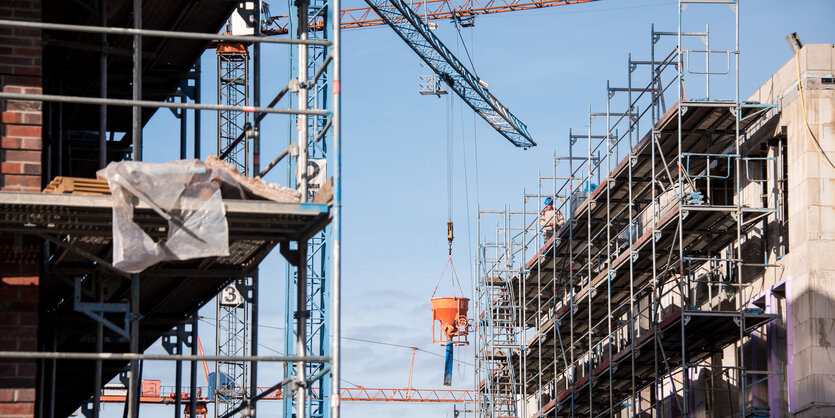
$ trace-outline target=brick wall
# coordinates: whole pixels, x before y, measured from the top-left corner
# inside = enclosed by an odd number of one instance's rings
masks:
[[[38,277],[5,277],[0,280],[0,350],[5,351],[9,350],[34,351],[37,343]],[[29,417],[34,415],[36,364],[32,361],[0,361],[0,417]]]
[[[42,119],[40,102],[4,100],[0,117],[0,186],[0,190],[23,191],[41,191],[41,150],[42,146],[41,131]],[[0,27],[0,84],[3,92],[12,93],[41,94],[42,90],[41,68],[42,58],[41,35],[38,29],[14,29]],[[23,19],[40,20],[40,0],[14,0],[0,3],[0,19]]]
[[[12,350],[33,351],[37,349],[38,307],[38,245],[26,240],[16,240],[10,234],[0,234],[0,350]],[[42,105],[38,102],[11,100],[0,100],[0,190],[38,192],[42,185],[42,131]],[[13,29],[0,27],[0,90],[7,93],[38,94],[42,92],[42,44],[40,31],[33,29]],[[35,412],[36,363],[32,361],[0,360],[0,418],[15,417],[33,417]],[[39,0],[2,0],[0,4],[0,19],[40,21],[41,5]]]

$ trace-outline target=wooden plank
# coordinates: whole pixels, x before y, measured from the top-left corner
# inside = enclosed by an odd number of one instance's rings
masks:
[[[98,195],[110,195],[110,191],[107,180],[99,179],[80,178],[57,176],[51,181],[43,191],[44,193],[63,194]]]

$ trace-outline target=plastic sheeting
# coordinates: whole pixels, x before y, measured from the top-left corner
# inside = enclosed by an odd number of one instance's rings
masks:
[[[201,160],[181,160],[164,163],[154,163],[127,161],[110,163],[107,167],[97,172],[98,177],[108,181],[113,200],[113,266],[128,273],[138,273],[157,263],[166,261],[229,255],[229,233],[221,191],[238,199],[245,198],[247,194],[232,174],[222,167],[207,167]],[[167,238],[156,241],[134,222],[134,209],[141,200],[168,222]]]

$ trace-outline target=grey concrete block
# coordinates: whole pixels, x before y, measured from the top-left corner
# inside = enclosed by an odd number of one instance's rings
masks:
[[[808,71],[829,71],[833,70],[832,61],[833,63],[832,53],[833,49],[830,45],[820,44],[811,44],[804,46],[803,53],[805,60],[805,69]]]
[[[835,376],[831,375],[813,375],[808,377],[797,380],[795,387],[796,410],[801,410],[807,408],[810,404],[817,403],[835,403]]]

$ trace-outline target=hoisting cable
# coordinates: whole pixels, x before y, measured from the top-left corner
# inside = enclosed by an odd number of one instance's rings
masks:
[[[453,213],[453,171],[454,167],[453,162],[453,157],[454,117],[454,104],[451,95],[447,95],[447,102],[448,106],[447,111],[447,135],[446,139],[447,151],[447,175],[448,211],[447,234],[449,249],[449,255],[452,256],[452,243],[454,238],[452,217]]]
[[[447,236],[449,248],[448,249],[448,258],[441,275],[432,293],[434,298],[441,281],[449,268],[450,272],[454,298],[456,295],[456,283],[463,296],[463,289],[457,275],[452,258],[452,245],[454,238],[453,223],[452,219],[453,211],[454,182],[453,181],[454,165],[453,161],[454,155],[454,103],[452,97],[447,96],[446,129],[447,161],[447,198],[448,207]]]
[[[797,75],[798,89],[804,124],[811,138],[815,145],[815,149],[823,160],[835,171],[835,166],[828,156],[827,156],[811,129],[808,123],[808,118],[806,114],[806,108],[799,63],[799,55],[800,49],[795,54],[795,59]]]
[[[449,10],[457,32],[462,44],[464,44],[464,48],[474,74],[480,81],[480,78],[475,67],[472,59],[461,34],[461,31],[459,25],[459,18],[457,12],[456,14],[457,9],[455,10],[452,9],[449,2],[446,3],[448,10]]]
[[[436,285],[433,290],[432,297],[434,298],[439,286],[445,275],[448,268],[451,276],[453,297],[457,297],[455,288],[457,283],[458,288],[462,295],[464,294],[463,289],[458,278],[452,258],[451,253],[448,257],[447,261]]]

